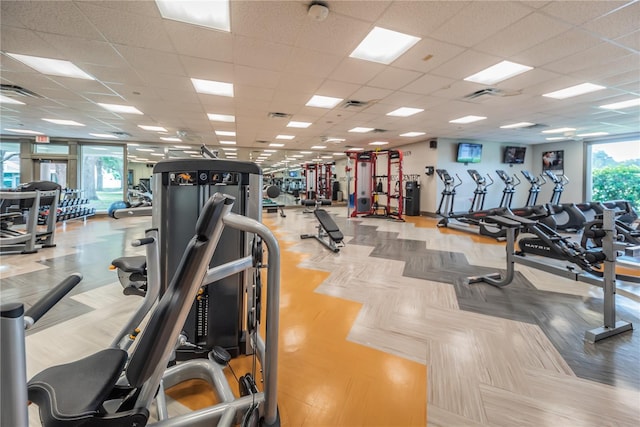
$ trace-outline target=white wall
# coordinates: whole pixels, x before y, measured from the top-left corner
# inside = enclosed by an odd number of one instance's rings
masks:
[[[148,166],[144,163],[133,162],[129,161],[127,166],[129,170],[133,170],[133,185],[138,185],[140,178],[151,178],[153,172],[153,168],[147,167]]]

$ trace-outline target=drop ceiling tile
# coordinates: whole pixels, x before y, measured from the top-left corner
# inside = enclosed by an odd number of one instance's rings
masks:
[[[605,37],[612,39],[626,35],[637,30],[640,25],[640,3],[636,2],[628,2],[625,6],[584,24],[584,28],[592,31]]]
[[[245,85],[241,85],[243,84],[234,86],[234,97],[237,99],[241,99],[243,98],[248,99],[270,101],[274,97],[274,89],[270,88]]]
[[[58,51],[51,45],[44,40],[48,39],[40,37],[38,33],[28,29],[11,26],[3,26],[2,29],[1,47],[3,52],[7,52],[28,55],[46,57],[57,59],[67,59],[64,53]],[[9,61],[14,62],[18,62],[4,55],[2,58],[2,68],[5,69],[5,62]]]
[[[122,58],[114,48],[109,43],[102,41],[85,39],[53,34],[37,33],[44,39],[58,50],[63,56],[60,58],[70,61],[85,71],[86,65],[93,65],[113,67],[122,67],[126,65]]]
[[[260,38],[268,41],[281,43],[296,40],[302,27],[309,24],[307,13],[308,5],[301,2],[285,1],[230,1],[232,22],[231,24],[233,33],[246,36]]]
[[[100,7],[110,8],[122,13],[129,13],[131,14],[148,16],[156,18],[161,18],[161,15],[155,1],[132,1],[110,0],[102,0],[97,3]]]
[[[510,60],[531,66],[540,67],[550,63],[556,60],[560,60],[589,48],[601,42],[599,39],[583,31],[577,29],[565,32],[522,52],[514,54]]]
[[[348,99],[352,98],[353,94],[361,87],[361,85],[350,83],[333,80],[325,80],[313,93],[318,95],[335,97],[344,99]]]
[[[238,64],[279,71],[283,70],[292,51],[292,47],[290,45],[263,40],[256,38],[234,35],[233,40],[233,60]]]
[[[227,62],[233,61],[233,52],[232,35],[226,32],[213,30],[180,22],[165,19],[163,22],[164,27],[174,49],[182,55]]]
[[[108,67],[93,65],[84,65],[84,70],[98,80],[108,86],[111,84],[127,84],[141,86],[144,84],[140,76],[131,68],[127,66],[120,68]]]
[[[474,49],[477,50],[506,58],[538,44],[570,29],[570,25],[544,15],[540,13],[532,13],[474,46]]]
[[[615,39],[615,42],[620,44],[627,48],[632,49],[636,51],[640,51],[640,29],[624,36]]]
[[[640,74],[638,71],[640,68],[640,59],[637,55],[631,54],[616,59],[601,63],[593,67],[582,69],[574,73],[575,76],[587,80],[602,81],[604,82],[611,78],[615,79],[616,75],[628,72],[636,72],[635,77],[635,81],[640,86],[638,79],[640,78]]]
[[[139,15],[124,13],[117,9],[104,8],[94,3],[84,2],[75,3],[90,20],[103,36],[113,43],[118,44],[137,47],[168,51],[172,51],[172,44],[164,28],[162,18],[146,17],[143,18]],[[57,4],[68,2],[54,2]]]
[[[465,7],[470,3],[462,1],[458,2],[446,1],[414,1],[410,2],[393,2],[380,18],[378,25],[392,30],[407,33],[416,36],[429,36],[436,32],[436,30],[459,13]]]
[[[369,81],[382,71],[384,70],[385,66],[381,64],[371,62],[353,58],[345,58],[329,76],[332,79],[351,83],[364,84]]]
[[[462,46],[470,47],[487,38],[504,28],[516,22],[531,12],[529,8],[514,2],[481,2],[470,2],[459,12],[444,24],[428,34],[433,38]]]
[[[100,33],[89,19],[88,20],[79,8],[79,4],[75,2],[64,2],[60,1],[52,2],[48,2],[44,1],[35,3],[19,1],[2,1],[2,23],[20,22],[24,27],[46,33],[60,34],[97,40],[103,40]]]
[[[130,46],[118,45],[113,45],[117,51],[133,69],[154,72],[160,71],[164,74],[185,75],[184,70],[178,56],[173,53],[146,48],[142,48]]]
[[[425,108],[423,101],[425,96],[409,91],[395,91],[384,97],[381,101],[388,105],[391,105],[399,107],[402,106],[410,106],[414,108]]]
[[[400,89],[410,83],[423,76],[423,73],[391,67],[388,67],[367,83],[370,86],[394,90]]]
[[[579,25],[599,17],[608,13],[613,10],[622,6],[628,2],[622,1],[590,1],[573,1],[569,2],[559,1],[554,1],[550,2],[540,10],[545,13],[558,19],[569,23]]]
[[[371,29],[371,27],[369,23],[352,18],[330,13],[327,19],[321,22],[309,20],[307,24],[302,27],[295,43],[296,47],[318,51],[335,55],[349,55],[358,45]]]
[[[367,102],[376,100],[380,100],[390,95],[393,92],[387,89],[383,89],[367,86],[363,86],[354,93],[353,94],[354,99]]]
[[[330,14],[337,14],[359,19],[368,22],[375,22],[393,1],[388,1],[366,0],[364,1],[341,1],[329,3]]]
[[[449,78],[429,74],[422,77],[410,84],[404,87],[402,91],[411,92],[418,94],[426,95],[442,89],[448,87],[456,81],[456,80]]]
[[[278,86],[281,77],[281,73],[274,71],[239,65],[234,66],[234,84],[240,84],[260,87],[274,89]]]
[[[182,56],[180,59],[186,73],[189,78],[193,78],[218,81],[222,82],[233,83],[234,81],[234,68],[232,63],[208,60],[200,58]]]
[[[569,74],[573,72],[603,65],[621,58],[628,56],[629,52],[625,49],[609,43],[602,43],[568,57],[549,64],[546,64],[544,68],[561,74]]]
[[[290,57],[287,63],[286,71],[299,74],[307,74],[312,76],[325,78],[331,74],[333,70],[337,67],[341,60],[339,56],[318,52],[314,52],[298,48],[294,48]]]
[[[499,63],[502,59],[498,57],[471,50],[468,50],[444,64],[432,70],[430,74],[453,79],[463,79],[488,67]]]

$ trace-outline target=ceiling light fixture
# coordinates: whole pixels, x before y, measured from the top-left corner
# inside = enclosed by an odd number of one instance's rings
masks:
[[[591,132],[589,133],[583,133],[575,135],[578,137],[588,137],[605,136],[610,134],[607,132]]]
[[[94,80],[96,79],[85,72],[69,61],[32,56],[11,53],[7,53],[7,55],[44,74],[64,77],[77,78],[88,80]]]
[[[406,133],[401,134],[398,136],[405,137],[413,137],[425,135],[425,132],[408,132]]]
[[[235,122],[235,116],[231,115],[227,115],[219,114],[208,113],[207,115],[209,120],[213,121],[228,122]]]
[[[23,129],[15,129],[5,128],[4,130],[11,132],[23,134],[36,135],[45,135],[41,132],[31,130]]]
[[[100,103],[96,103],[106,109],[113,112],[118,113],[122,113],[133,114],[144,115],[141,111],[136,108],[132,106],[112,104]]]
[[[221,136],[236,136],[236,132],[234,131],[226,131],[216,130],[215,133],[216,135]]]
[[[100,138],[105,138],[118,139],[118,137],[112,134],[98,133],[89,133],[89,135]]]
[[[380,146],[389,144],[389,142],[381,141],[375,141],[370,143],[369,144],[369,145]]]
[[[470,115],[449,121],[449,123],[465,124],[472,123],[478,121],[484,120],[488,117]]]
[[[312,149],[326,149],[326,146],[320,145],[315,145],[310,147]]]
[[[138,125],[138,127],[144,130],[150,131],[161,132],[169,132],[165,128],[160,126],[146,125]]]
[[[313,123],[308,122],[290,121],[287,125],[287,127],[300,128],[308,128]]]
[[[365,133],[374,130],[374,128],[358,127],[356,127],[351,129],[347,132],[360,133]]]
[[[541,133],[545,134],[562,133],[567,132],[571,132],[577,130],[574,128],[566,127],[562,127],[560,128],[550,129],[542,131]]]
[[[562,137],[552,137],[544,138],[548,141],[556,141],[565,140],[569,138],[564,136]]]
[[[627,108],[636,106],[640,106],[640,98],[635,99],[609,104],[603,105],[598,108],[609,109],[614,110]]]
[[[570,87],[560,90],[541,95],[543,96],[558,99],[565,99],[600,90],[605,89],[607,87],[589,83],[584,83]]]
[[[183,141],[179,138],[175,137],[160,137],[161,140],[168,142],[179,142]],[[185,148],[189,148],[191,147],[187,147]],[[176,147],[179,148],[181,147]]]
[[[529,127],[534,125],[534,123],[526,122],[520,122],[516,123],[507,125],[500,126],[501,129],[513,129],[520,128]]]
[[[22,102],[14,99],[10,97],[5,96],[1,94],[0,95],[0,103],[7,104],[25,105],[26,104]]]
[[[270,143],[269,146],[272,147],[283,147],[286,145],[282,143]]]
[[[349,56],[355,58],[389,65],[418,42],[421,38],[378,27],[374,27]]]
[[[52,123],[60,125],[74,126],[78,126],[80,127],[85,126],[84,124],[71,120],[55,119],[51,119],[43,118],[42,120]]]
[[[533,67],[507,61],[503,61],[485,69],[464,79],[465,81],[469,81],[487,85],[492,85],[533,69]]]
[[[191,78],[192,83],[197,93],[207,94],[230,97],[234,97],[234,87],[232,83],[229,83],[207,80]]]
[[[408,117],[410,116],[424,111],[424,109],[415,108],[403,107],[402,107],[397,109],[386,114],[387,116]]]
[[[185,1],[163,0],[155,0],[161,15],[164,18],[215,29],[230,32],[230,10],[228,0],[204,1]]]
[[[340,98],[330,97],[326,96],[314,95],[305,105],[310,107],[327,108],[333,108],[340,103],[344,99]]]
[[[285,135],[281,134],[276,136],[276,139],[291,140],[292,140],[296,137],[292,135]]]
[[[236,145],[236,142],[234,141],[222,140],[218,142],[221,144],[224,145]]]

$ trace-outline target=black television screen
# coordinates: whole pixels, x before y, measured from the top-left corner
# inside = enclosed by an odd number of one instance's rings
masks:
[[[482,149],[482,145],[474,143],[459,143],[458,145],[457,156],[456,161],[462,163],[480,163],[481,159]]]
[[[509,164],[520,164],[524,163],[525,156],[526,152],[526,147],[521,147],[509,146],[505,148],[503,162]]]

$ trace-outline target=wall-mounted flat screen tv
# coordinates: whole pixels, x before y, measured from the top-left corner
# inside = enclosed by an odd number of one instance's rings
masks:
[[[526,152],[526,147],[521,147],[509,146],[505,148],[504,154],[503,163],[512,164],[520,164],[524,163],[525,156]]]
[[[481,159],[482,151],[482,144],[470,143],[458,143],[457,152],[457,156],[456,161],[462,163],[480,163]]]

